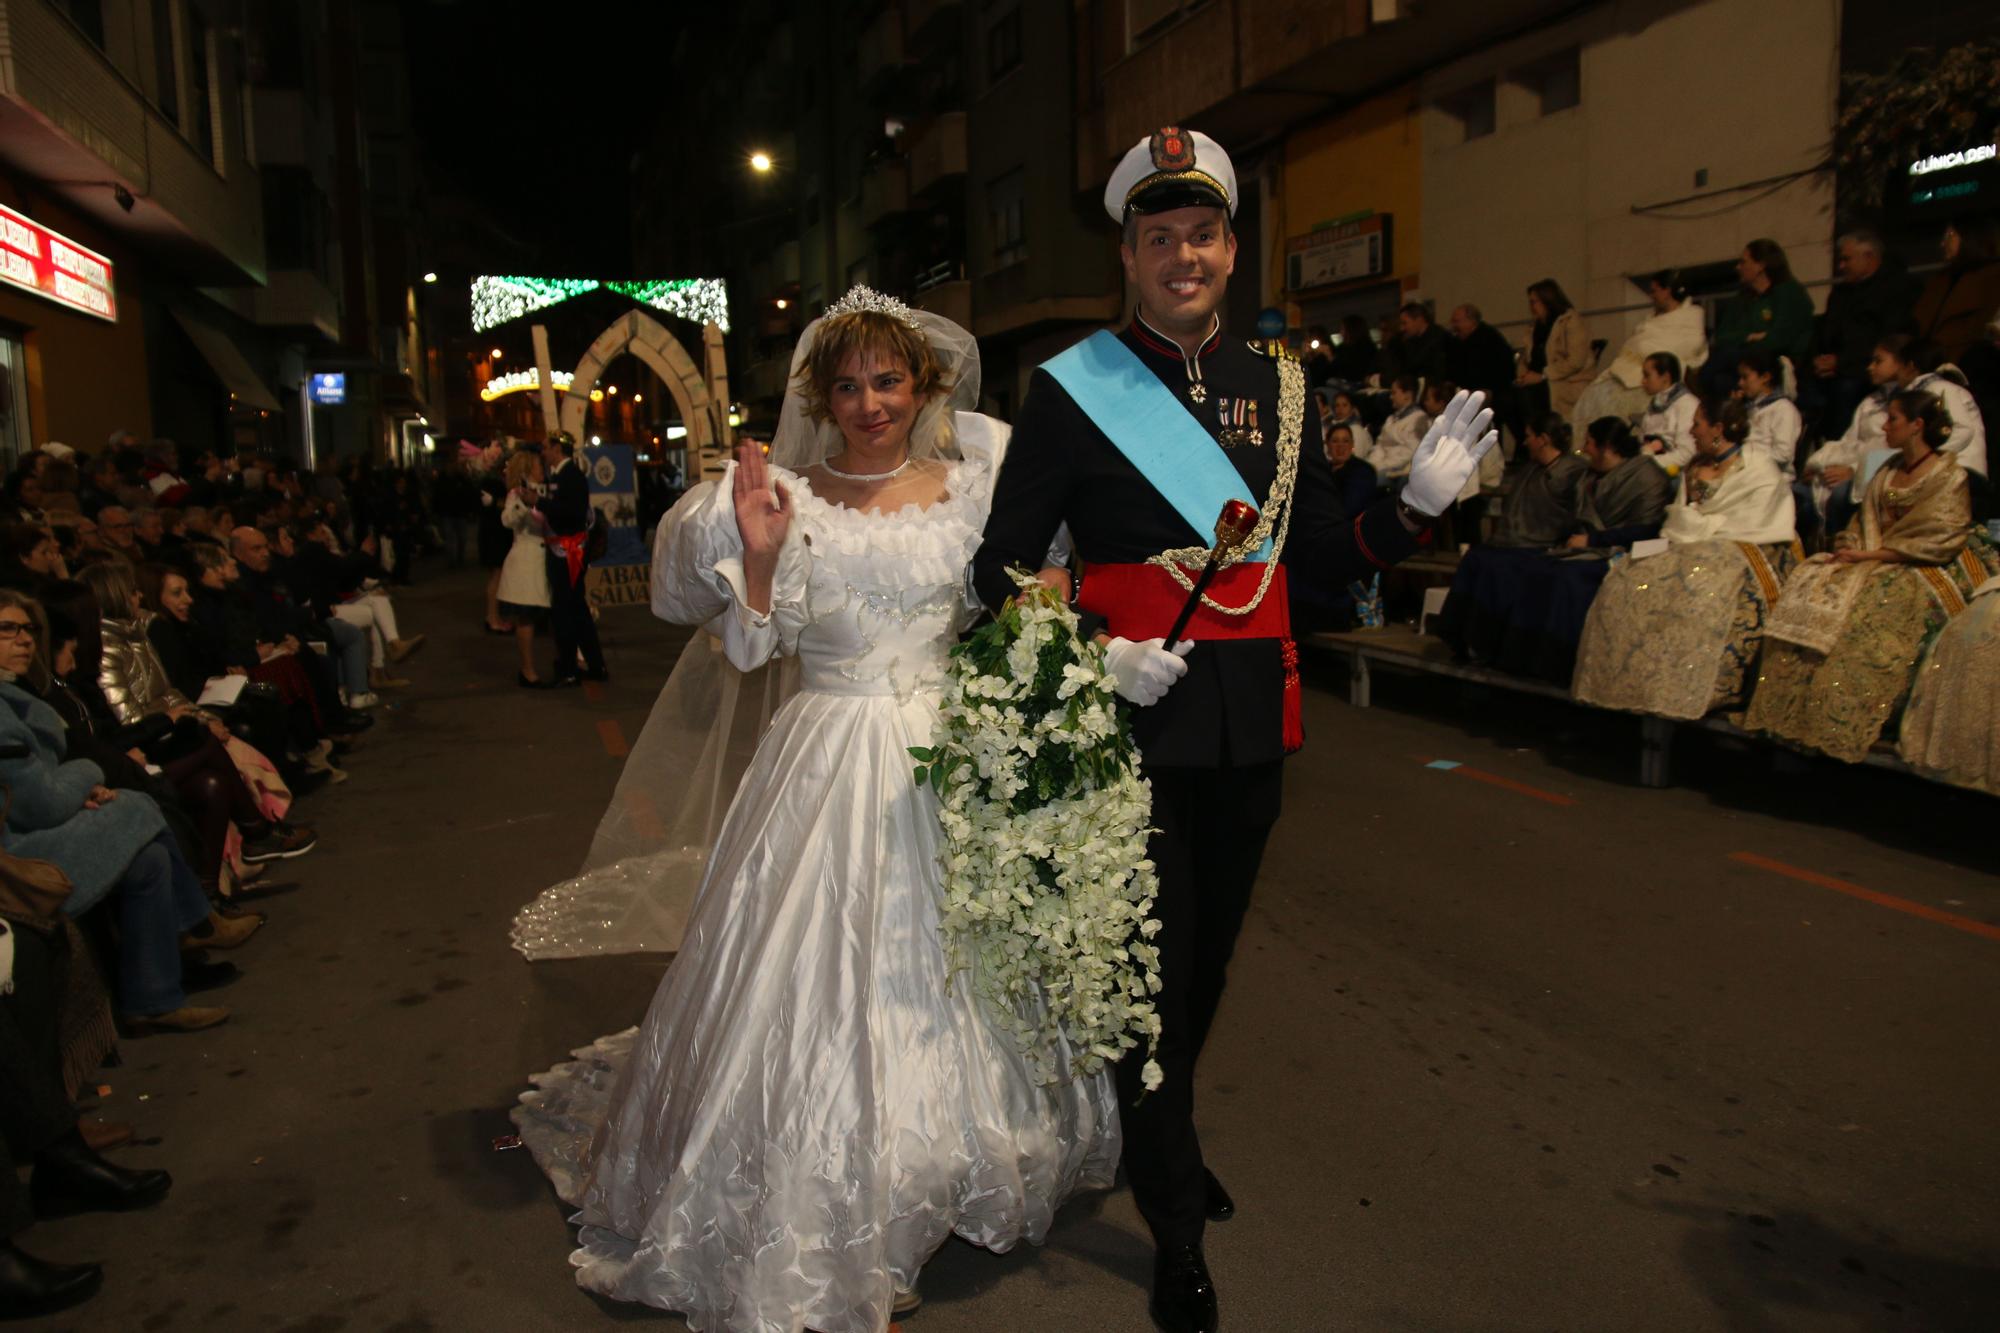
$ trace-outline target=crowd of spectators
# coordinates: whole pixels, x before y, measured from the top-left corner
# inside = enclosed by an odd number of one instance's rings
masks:
[[[1841,234],[1822,313],[1775,240],[1753,239],[1737,256],[1737,290],[1705,312],[1676,271],[1655,273],[1646,284],[1652,309],[1616,351],[1592,342],[1583,315],[1554,280],[1528,285],[1524,333],[1513,347],[1475,305],[1459,304],[1441,329],[1424,301],[1410,300],[1367,349],[1347,346],[1367,329],[1351,321],[1307,355],[1329,462],[1350,506],[1399,487],[1426,429],[1456,388],[1484,390],[1503,425],[1509,472],[1469,482],[1441,545],[1459,548],[1450,591],[1432,625],[1463,660],[1573,688],[1580,700],[1688,719],[1727,709],[1785,743],[1850,759],[1893,740],[1906,707],[1923,725],[1902,730],[1904,758],[1974,787],[2000,788],[2000,707],[2000,662],[1975,648],[2000,646],[2000,565],[1987,524],[1993,510],[1984,424],[2000,406],[2000,265],[1993,223],[1967,219],[1944,229],[1938,269],[1919,282],[1868,229]],[[1413,611],[1415,587],[1404,587],[1401,613]]]
[[[301,801],[346,777],[382,692],[411,684],[394,673],[424,641],[400,629],[391,589],[410,582],[420,549],[463,560],[462,528],[478,510],[475,489],[355,462],[311,476],[275,460],[115,436],[91,457],[51,443],[21,459],[0,495],[0,972],[0,1130],[14,1162],[34,1165],[26,1196],[13,1169],[0,1174],[0,1317],[49,1312],[89,1298],[102,1279],[97,1266],[47,1263],[13,1242],[32,1216],[150,1206],[172,1186],[167,1172],[126,1170],[101,1155],[133,1130],[83,1114],[117,1040],[203,1031],[231,1017],[212,994],[240,976],[238,953],[266,924],[267,912],[253,905],[275,865],[312,852],[319,835],[299,819]],[[463,519],[456,548],[432,512]]]

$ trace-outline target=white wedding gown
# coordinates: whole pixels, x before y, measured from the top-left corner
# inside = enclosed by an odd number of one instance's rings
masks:
[[[819,500],[804,479],[782,474],[796,510],[767,619],[741,610],[742,575],[729,478],[693,492],[663,521],[654,587],[670,619],[700,619],[721,589],[732,603],[717,623],[732,661],[747,670],[775,653],[797,653],[802,688],[776,712],[721,828],[680,949],[639,1028],[606,1038],[541,1076],[513,1114],[524,1139],[582,1225],[572,1263],[583,1288],[684,1313],[694,1330],[878,1333],[889,1325],[893,1288],[912,1285],[927,1258],[952,1232],[995,1251],[1044,1238],[1056,1207],[1077,1189],[1111,1185],[1121,1142],[1109,1073],[1044,1088],[979,1005],[970,978],[949,976],[939,934],[939,829],[934,798],[915,784],[908,747],[930,744],[946,654],[968,617],[962,575],[985,521],[1000,440],[992,422],[960,414],[964,461],[955,463],[949,499],[891,514],[862,514]]]

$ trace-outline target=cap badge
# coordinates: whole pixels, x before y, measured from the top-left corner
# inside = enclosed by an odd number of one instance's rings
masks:
[[[1150,137],[1150,154],[1155,171],[1186,171],[1194,165],[1195,157],[1191,140],[1179,127],[1169,126],[1155,131]]]

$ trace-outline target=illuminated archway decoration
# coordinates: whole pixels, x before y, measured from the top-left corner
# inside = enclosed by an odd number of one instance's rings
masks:
[[[473,332],[483,331],[598,289],[611,290],[661,312],[702,324],[714,324],[725,333],[729,330],[726,284],[718,278],[624,281],[603,281],[586,279],[482,275],[474,278],[470,292]]]
[[[649,366],[665,385],[679,410],[691,456],[713,462],[715,451],[728,449],[732,439],[731,424],[727,419],[728,387],[721,329],[712,321],[704,327],[702,343],[708,378],[668,330],[645,313],[635,310],[619,318],[603,331],[580,360],[559,404],[559,426],[577,439],[584,439],[587,403],[597,396],[596,387],[608,363],[627,352]],[[551,371],[552,379],[560,382],[559,373]]]
[[[478,390],[482,401],[490,402],[513,393],[540,390],[540,376],[537,368],[531,367],[524,370],[504,373],[488,379]],[[552,385],[559,391],[566,391],[572,383],[571,372],[555,370],[551,372]],[[589,395],[592,402],[601,401],[604,395],[601,390],[592,388]]]

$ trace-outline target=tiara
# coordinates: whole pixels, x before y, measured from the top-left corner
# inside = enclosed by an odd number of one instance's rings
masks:
[[[894,297],[878,292],[865,285],[856,285],[825,311],[826,317],[865,312],[871,312],[886,315],[913,329],[921,330],[922,326],[909,306]]]

